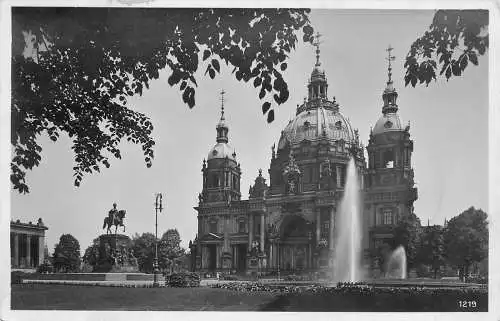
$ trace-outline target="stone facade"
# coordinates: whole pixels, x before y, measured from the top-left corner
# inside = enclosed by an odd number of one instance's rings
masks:
[[[44,224],[41,218],[39,218],[37,223],[33,224],[32,222],[26,223],[22,223],[18,220],[10,222],[10,237],[11,259],[11,269],[35,269],[44,262],[45,248],[45,231],[49,229]]]
[[[295,273],[317,271],[331,271],[334,267],[333,254],[335,250],[336,219],[346,180],[347,165],[353,157],[358,174],[364,206],[362,212],[362,244],[366,255],[378,242],[392,238],[385,229],[413,211],[413,203],[417,197],[416,190],[413,186],[413,170],[411,166],[411,156],[413,144],[409,137],[409,126],[402,128],[397,114],[396,93],[390,80],[383,95],[384,103],[383,114],[371,134],[368,147],[368,165],[365,159],[365,148],[359,139],[358,131],[352,128],[349,120],[340,112],[340,108],[334,97],[330,100],[327,95],[328,84],[324,71],[319,70],[319,48],[318,58],[308,83],[308,97],[301,105],[297,105],[296,118],[289,123],[282,132],[277,148],[272,146],[269,173],[270,181],[268,185],[260,169],[254,185],[250,187],[248,200],[241,200],[240,183],[241,170],[234,151],[228,143],[228,131],[223,112],[217,128],[217,143],[202,164],[203,187],[198,206],[198,234],[191,248],[194,252],[194,269],[203,272],[217,271],[242,273],[261,272],[284,272]]]

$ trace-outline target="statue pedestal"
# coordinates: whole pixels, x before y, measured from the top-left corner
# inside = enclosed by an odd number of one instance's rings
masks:
[[[139,271],[138,267],[137,260],[133,254],[132,247],[132,241],[128,236],[120,234],[104,234],[99,237],[99,258],[98,263],[93,272],[105,272],[126,273],[137,272]]]

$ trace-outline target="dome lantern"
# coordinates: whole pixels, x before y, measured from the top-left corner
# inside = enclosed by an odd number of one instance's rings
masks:
[[[321,43],[319,40],[321,34],[317,33],[315,37],[315,40],[313,44],[316,48],[316,61],[315,66],[311,74],[310,80],[308,86],[308,100],[311,101],[317,99],[327,99],[327,90],[328,86],[326,77],[325,72],[320,70],[319,67],[321,66],[320,57],[320,50],[319,46]]]
[[[228,133],[229,129],[226,123],[224,115],[224,96],[225,92],[223,89],[220,93],[221,97],[221,116],[219,121],[216,127],[217,134],[216,139],[217,144],[211,149],[206,160],[210,160],[216,158],[227,158],[231,160],[236,161],[236,155],[235,151],[228,143]]]
[[[216,139],[217,143],[228,143],[228,130],[229,130],[226,124],[225,125],[224,110],[224,97],[225,91],[223,90],[220,92],[221,96],[221,117],[218,124],[216,128],[217,132],[217,137]]]
[[[398,108],[396,102],[397,97],[398,95],[393,85],[392,77],[392,70],[391,61],[395,61],[395,56],[391,56],[391,52],[394,48],[390,46],[385,50],[388,52],[388,57],[384,59],[388,60],[388,79],[387,84],[382,96],[384,104],[382,110],[383,114],[389,113],[393,113],[397,112]]]
[[[404,129],[403,123],[398,113],[398,106],[396,102],[398,95],[393,85],[392,74],[392,69],[391,62],[395,60],[395,56],[390,55],[393,49],[390,45],[386,50],[388,53],[388,57],[384,58],[388,61],[388,79],[386,87],[383,92],[383,101],[382,114],[376,123],[371,134],[371,135],[375,135],[384,133],[389,132],[396,132],[403,131]]]

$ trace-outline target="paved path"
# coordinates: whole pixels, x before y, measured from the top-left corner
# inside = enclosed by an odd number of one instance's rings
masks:
[[[128,287],[126,286],[135,287],[144,287],[151,286],[152,288],[153,281],[97,281],[75,280],[26,280],[22,280],[22,284],[50,284],[73,285],[104,286],[121,286]],[[159,281],[160,286],[165,286],[165,281]]]

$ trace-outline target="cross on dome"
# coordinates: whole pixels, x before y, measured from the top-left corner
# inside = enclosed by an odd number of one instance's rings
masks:
[[[321,64],[319,60],[320,56],[320,50],[319,46],[322,42],[318,39],[322,36],[318,31],[315,36],[314,34],[315,41],[314,39],[313,44],[316,48],[316,62],[315,66],[320,66]]]
[[[221,98],[221,120],[224,120],[224,94],[226,93],[223,88],[220,93],[221,96],[220,100]]]
[[[392,81],[391,77],[392,75],[392,70],[391,61],[393,61],[395,60],[395,56],[392,56],[391,53],[394,48],[390,47],[392,46],[390,44],[386,50],[388,53],[388,57],[384,58],[388,61],[388,84],[393,82]]]

